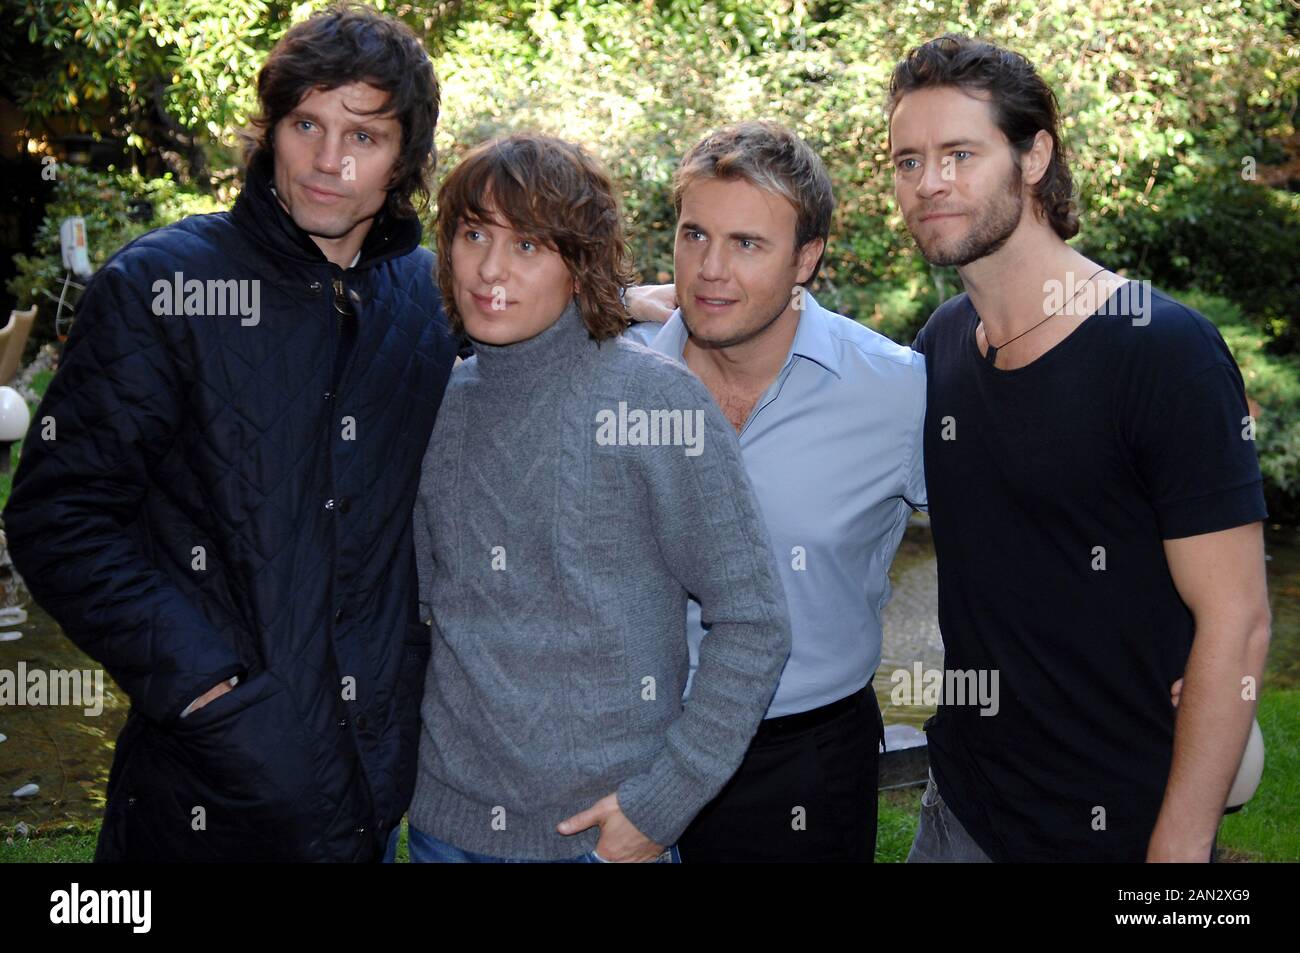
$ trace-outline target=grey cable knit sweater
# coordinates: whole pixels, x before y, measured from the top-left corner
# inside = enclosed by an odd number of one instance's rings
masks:
[[[433,623],[433,645],[423,701],[418,780],[409,816],[414,827],[466,850],[505,857],[554,860],[578,856],[596,847],[598,827],[570,837],[555,832],[557,823],[616,790],[622,811],[644,835],[669,846],[736,770],[774,691],[791,642],[784,592],[733,431],[700,381],[682,366],[629,340],[591,341],[573,301],[556,324],[527,342],[484,347],[452,374],[425,458],[414,518],[422,611]],[[688,703],[680,700],[689,667],[684,623],[688,591],[700,600],[709,631]],[[637,427],[638,412],[681,411],[682,426]]]

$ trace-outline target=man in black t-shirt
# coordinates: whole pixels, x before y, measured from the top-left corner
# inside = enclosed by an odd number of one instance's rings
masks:
[[[939,613],[950,685],[972,675],[997,688],[996,704],[977,706],[951,692],[928,725],[932,774],[910,860],[1080,861],[1207,860],[1251,726],[1269,635],[1261,522],[1267,514],[1241,375],[1217,330],[1203,317],[1144,284],[1123,281],[1064,243],[1078,232],[1070,176],[1059,143],[1055,98],[1025,59],[989,44],[948,35],[916,48],[895,69],[889,93],[890,145],[899,209],[927,261],[957,267],[966,291],[938,308],[913,345],[927,360],[926,474],[939,573]],[[1170,703],[1170,684],[1185,677],[1178,709]]]

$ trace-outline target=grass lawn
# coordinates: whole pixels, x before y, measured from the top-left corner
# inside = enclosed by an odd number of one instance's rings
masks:
[[[915,835],[920,811],[920,803],[924,785],[911,788],[881,792],[878,797],[877,841],[875,859],[877,863],[903,863],[906,859]]]
[[[1261,696],[1257,717],[1265,740],[1266,751],[1265,768],[1259,788],[1253,798],[1240,811],[1225,818],[1220,830],[1219,843],[1224,859],[1300,862],[1300,730],[1300,689],[1269,690],[1266,686]]]

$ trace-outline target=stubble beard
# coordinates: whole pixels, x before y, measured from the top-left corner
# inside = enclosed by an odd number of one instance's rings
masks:
[[[981,208],[978,220],[974,223],[970,232],[948,247],[925,246],[913,231],[913,236],[927,262],[933,266],[949,266],[962,267],[993,254],[1003,247],[1014,233],[1020,222],[1024,201],[1019,167],[1013,164],[1005,190],[999,190],[992,199]]]

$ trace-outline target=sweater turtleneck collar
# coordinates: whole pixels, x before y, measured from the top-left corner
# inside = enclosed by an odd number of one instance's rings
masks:
[[[474,351],[481,374],[487,378],[512,378],[531,377],[561,361],[576,361],[591,343],[591,337],[579,311],[576,298],[571,298],[567,306],[555,323],[540,333],[526,340],[506,345],[490,345],[474,340]]]

